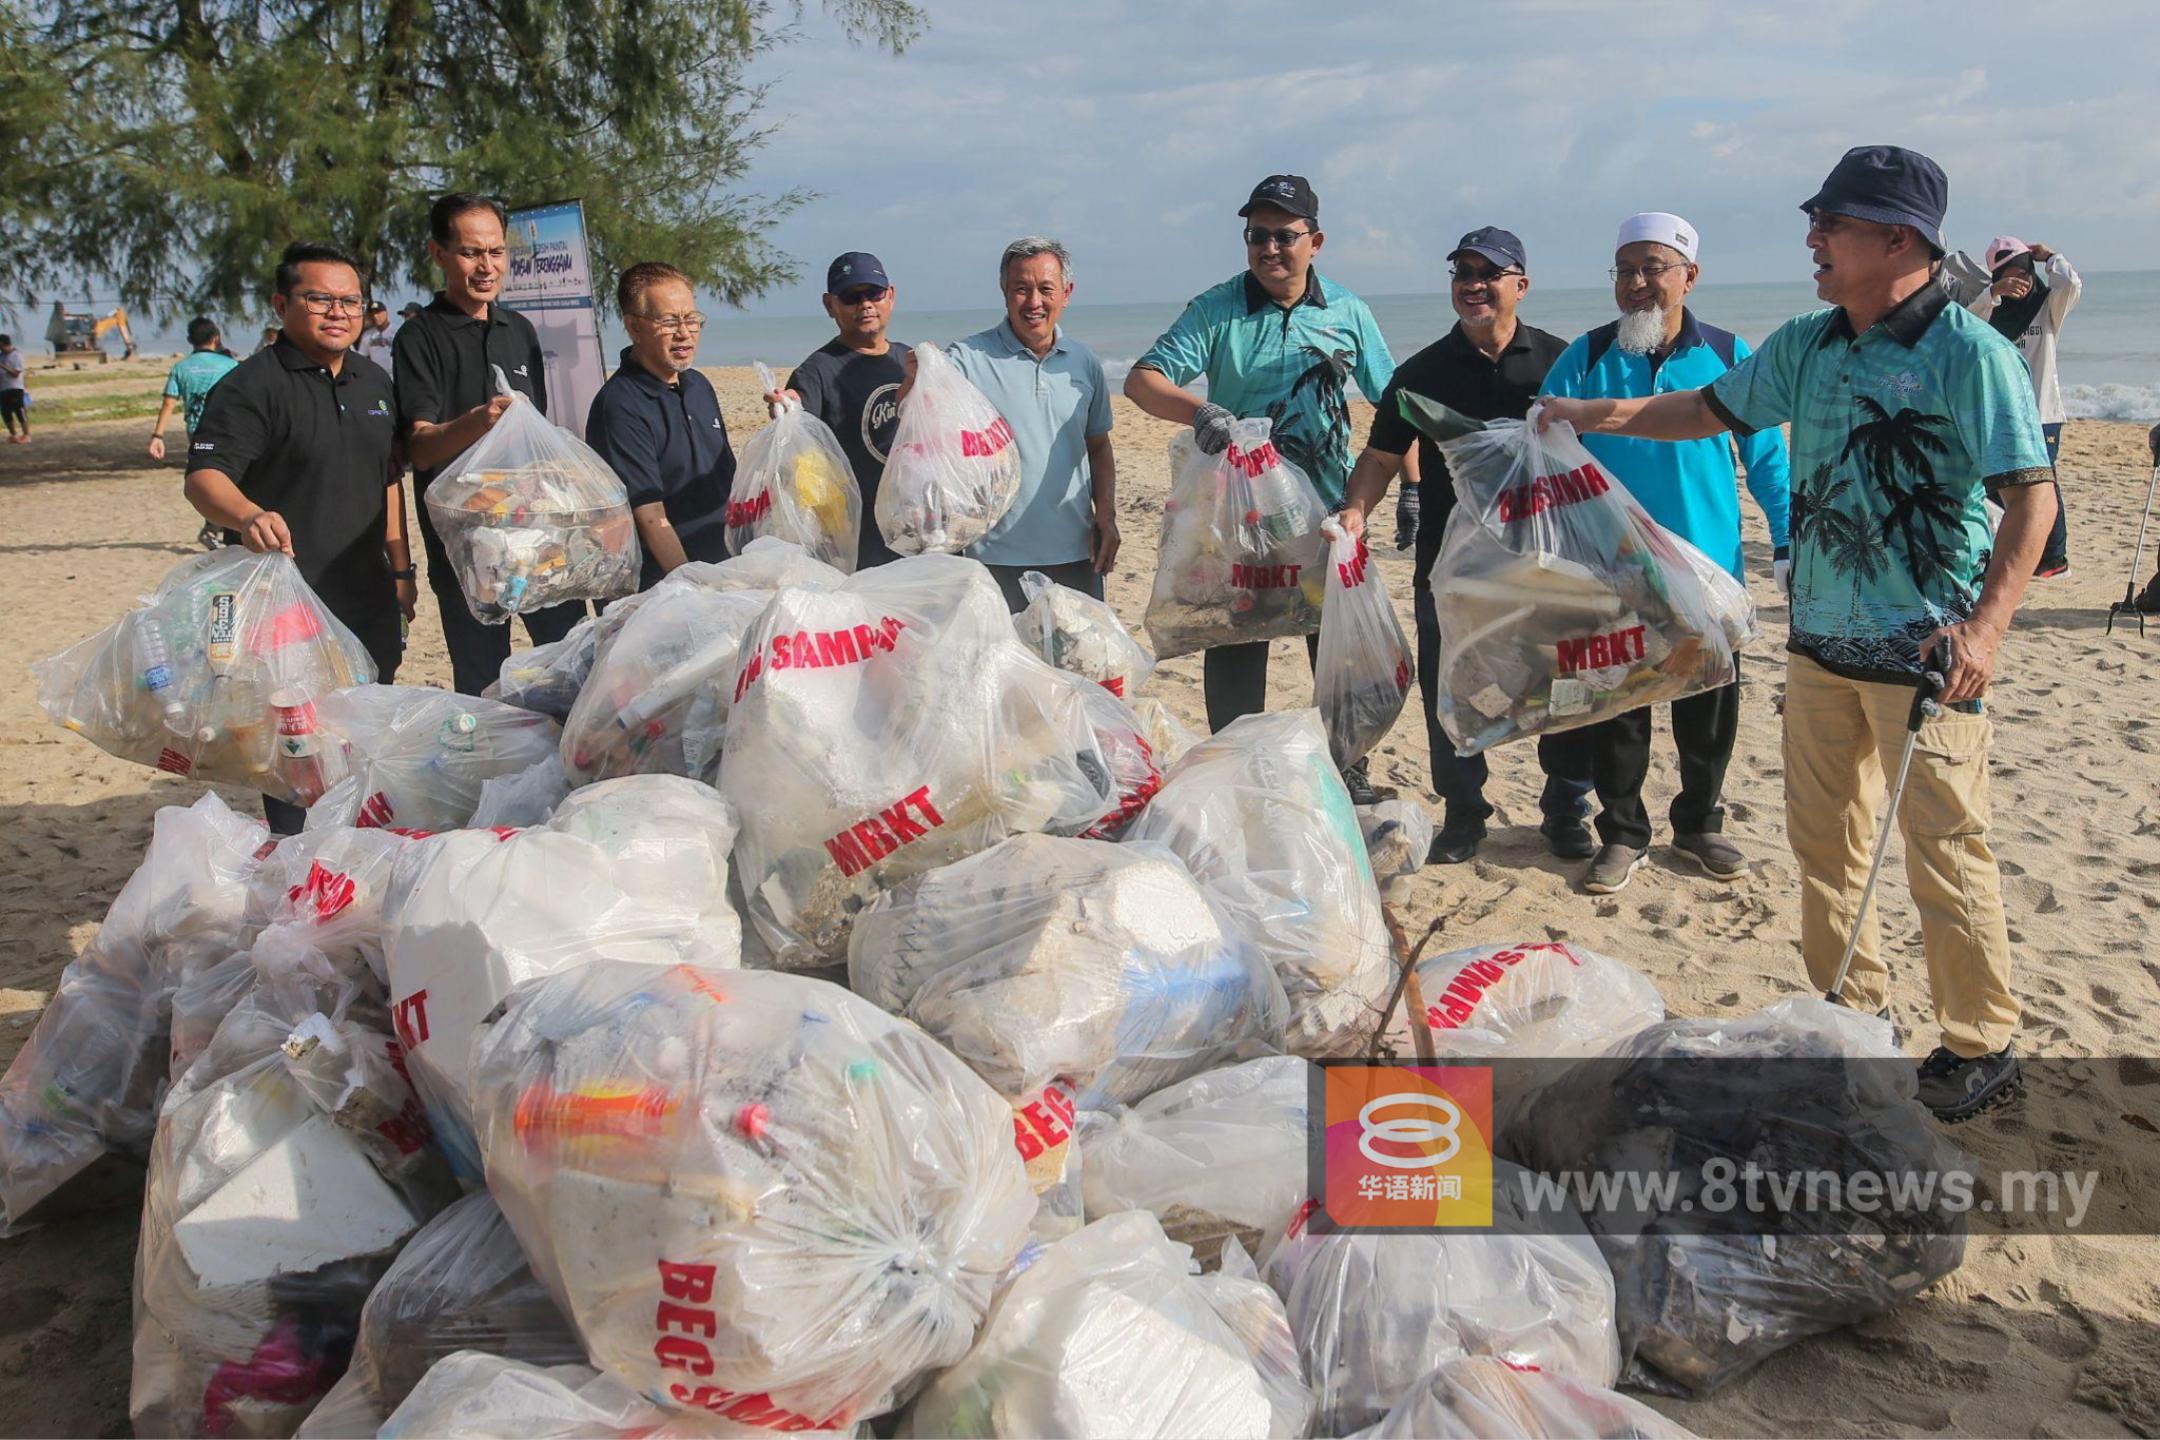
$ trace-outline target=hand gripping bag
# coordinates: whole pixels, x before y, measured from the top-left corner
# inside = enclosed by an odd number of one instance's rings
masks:
[[[1327,727],[1330,751],[1339,767],[1352,765],[1383,740],[1401,713],[1414,672],[1414,654],[1405,638],[1377,567],[1372,564],[1363,533],[1351,537],[1332,517],[1321,525],[1329,544],[1325,600],[1314,672],[1314,701]]]
[[[337,748],[320,730],[317,706],[336,690],[373,681],[374,665],[360,643],[310,591],[290,557],[231,547],[183,561],[116,623],[32,668],[39,682],[39,705],[53,721],[113,755],[192,779],[239,785],[299,805],[311,805],[343,772]]]
[[[1284,1004],[1278,982],[1250,943],[1218,914],[1178,858],[1159,848],[1026,834],[899,885],[859,919],[850,938],[849,984],[857,994],[924,1027],[1009,1100],[1061,1078],[1070,1082],[1083,1108],[1133,1100],[1248,1051],[1278,1049]]]
[[[743,820],[736,860],[749,913],[781,966],[797,970],[845,960],[848,929],[858,911],[890,886],[1024,832],[1076,834],[1099,823],[1121,801],[1086,701],[1101,688],[1054,670],[1018,644],[997,588],[982,565],[956,556],[924,555],[873,567],[836,586],[808,582],[780,589],[744,645],[720,768],[720,786]]]
[[[1539,433],[1534,412],[1526,422],[1497,421],[1442,443],[1458,494],[1431,576],[1444,643],[1436,705],[1443,725],[1461,755],[1528,735],[1592,724],[1632,710],[1712,690],[1732,682],[1735,650],[1752,632],[1752,612],[1736,582],[1717,583],[1713,566],[1695,547],[1659,526],[1562,423]]]
[[[894,1407],[925,1375],[963,1356],[1036,1210],[1005,1101],[927,1034],[834,985],[796,975],[598,962],[521,986],[474,1040],[470,1089],[491,1191],[596,1365],[660,1403],[768,1430],[845,1426]]]
[[[740,555],[756,538],[769,537],[795,543],[818,560],[848,574],[855,570],[860,533],[861,495],[849,461],[836,436],[824,422],[790,401],[742,446],[727,508],[726,542],[730,555]],[[772,372],[760,362],[755,367],[767,394],[778,389]]]
[[[1247,715],[1186,753],[1123,839],[1164,843],[1271,962],[1290,1002],[1286,1049],[1310,1059],[1360,1054],[1377,1029],[1394,981],[1392,947],[1356,813],[1331,758],[1316,710]]]
[[[1151,1215],[1129,1212],[1099,1220],[1049,1246],[1004,1289],[969,1354],[933,1380],[907,1413],[900,1434],[912,1437],[1099,1437],[1103,1440],[1135,1440],[1139,1437],[1205,1437],[1209,1440],[1293,1440],[1304,1435],[1311,1402],[1279,1300],[1249,1276],[1192,1274],[1191,1251],[1165,1237]]]
[[[1011,426],[936,346],[925,342],[914,346],[917,375],[902,406],[894,441],[879,483],[873,514],[889,546],[903,557],[931,551],[958,552],[985,536],[1008,511],[1019,489],[1020,455]]]
[[[1053,581],[1037,570],[1024,572],[1019,583],[1028,603],[1012,620],[1020,641],[1053,666],[1097,682],[1121,699],[1133,700],[1152,673],[1156,661],[1145,645],[1131,635],[1107,602]]]
[[[1221,455],[1207,456],[1185,430],[1170,441],[1171,491],[1165,503],[1162,540],[1145,625],[1161,660],[1216,646],[1313,633],[1321,624],[1327,544],[1319,529],[1327,510],[1308,477],[1280,454],[1270,439],[1272,422],[1264,418],[1233,421],[1231,444]]]
[[[551,424],[527,398],[514,392],[499,367],[492,367],[496,393],[513,401],[491,429],[434,478],[425,491],[425,503],[474,617],[490,625],[565,601],[627,596],[638,588],[641,557],[624,484],[598,455],[568,431]]]
[[[369,685],[335,693],[318,707],[324,729],[346,746],[348,773],[310,808],[305,827],[346,826],[431,831],[456,829],[469,825],[486,779],[518,773],[556,753],[561,730],[547,717],[499,702],[426,687]]]
[[[1357,1432],[1358,1440],[1694,1440],[1694,1433],[1638,1401],[1605,1388],[1487,1356],[1468,1356],[1445,1361],[1406,1390],[1381,1422]]]

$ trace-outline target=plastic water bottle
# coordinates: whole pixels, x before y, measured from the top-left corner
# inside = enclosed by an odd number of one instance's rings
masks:
[[[170,650],[162,629],[154,616],[146,615],[138,625],[136,639],[141,678],[145,687],[161,707],[167,728],[179,733],[183,708],[172,666]]]
[[[1246,520],[1268,541],[1279,546],[1298,538],[1306,529],[1302,496],[1270,444],[1264,444],[1258,451],[1241,453],[1235,462],[1246,476],[1251,506]]]

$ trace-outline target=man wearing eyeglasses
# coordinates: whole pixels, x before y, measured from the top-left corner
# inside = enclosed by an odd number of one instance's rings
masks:
[[[1750,353],[1743,339],[1700,322],[1684,301],[1699,277],[1697,231],[1676,214],[1648,212],[1631,216],[1619,229],[1612,277],[1621,318],[1575,339],[1544,380],[1546,395],[1588,398],[1643,397],[1709,385]],[[1723,433],[1675,445],[1619,436],[1585,435],[1583,444],[1619,479],[1659,525],[1690,542],[1745,585],[1732,439]],[[1672,703],[1670,719],[1681,783],[1669,813],[1675,849],[1717,880],[1731,881],[1747,873],[1746,857],[1723,833],[1722,786],[1737,736],[1740,688],[1737,672],[1730,685]],[[1575,747],[1593,775],[1601,809],[1595,824],[1602,843],[1584,880],[1587,892],[1606,895],[1622,890],[1647,858],[1653,829],[1641,795],[1650,764],[1651,706],[1557,736],[1560,744]],[[1773,425],[1739,440],[1748,489],[1765,516],[1773,549],[1773,575],[1781,591],[1789,581],[1789,465],[1782,431]]]
[[[1444,822],[1428,849],[1427,864],[1461,864],[1476,856],[1493,809],[1483,796],[1489,769],[1484,755],[1458,756],[1438,717],[1437,695],[1443,643],[1430,575],[1456,498],[1446,464],[1435,442],[1415,429],[1400,411],[1400,395],[1407,390],[1477,420],[1522,419],[1566,344],[1560,338],[1517,320],[1517,309],[1530,284],[1523,243],[1510,231],[1489,226],[1465,234],[1450,255],[1451,299],[1458,321],[1448,333],[1404,363],[1378,403],[1368,442],[1349,481],[1345,528],[1359,532],[1411,454],[1420,457],[1425,499],[1417,530],[1414,589],[1419,677],[1435,788],[1445,804]],[[1591,777],[1576,755],[1541,735],[1537,753],[1546,778],[1541,797],[1542,832],[1552,853],[1562,858],[1588,859],[1596,850],[1585,820]]]
[[[453,192],[438,199],[430,210],[430,256],[444,276],[444,289],[396,331],[394,379],[408,457],[415,470],[419,525],[457,692],[476,695],[496,679],[511,650],[509,626],[484,624],[472,615],[425,502],[426,489],[438,474],[490,430],[512,401],[496,392],[491,372],[499,366],[512,388],[527,397],[544,416],[548,411],[543,353],[532,322],[499,303],[500,288],[508,272],[505,210],[496,199]],[[586,612],[585,603],[575,600],[524,615],[525,629],[535,644],[561,639]]]
[[[270,300],[282,328],[278,340],[233,368],[210,391],[199,423],[191,434],[184,494],[203,518],[252,551],[288,553],[326,608],[363,643],[383,684],[396,677],[402,646],[399,616],[412,617],[416,599],[405,527],[403,490],[391,463],[397,431],[391,378],[351,348],[362,324],[363,288],[357,260],[329,245],[293,244],[283,251]],[[265,817],[277,834],[298,833],[306,816],[300,807],[265,796]]]
[[[1277,449],[1307,474],[1330,509],[1342,506],[1352,458],[1347,384],[1352,378],[1367,397],[1381,394],[1395,372],[1393,358],[1366,304],[1312,268],[1326,240],[1319,226],[1319,200],[1304,176],[1270,175],[1255,187],[1241,210],[1247,269],[1194,298],[1176,321],[1136,363],[1123,384],[1126,397],[1151,416],[1191,426],[1201,451],[1215,455],[1227,447],[1234,418],[1267,417]],[[1218,732],[1234,719],[1266,709],[1267,641],[1206,650],[1203,671],[1208,724]],[[1362,761],[1346,778],[1359,804],[1377,799],[1365,781]],[[1205,377],[1206,399],[1182,387]],[[1317,637],[1308,637],[1308,656],[1316,655]]]
[[[690,278],[675,266],[645,261],[626,269],[617,282],[618,306],[631,340],[616,370],[595,396],[587,421],[586,440],[616,472],[626,486],[643,553],[640,589],[649,589],[667,573],[688,562],[726,560],[726,510],[736,471],[736,460],[713,384],[694,367],[705,316],[697,312]]]

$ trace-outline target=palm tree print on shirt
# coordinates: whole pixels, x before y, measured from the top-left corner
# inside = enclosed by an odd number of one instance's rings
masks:
[[[1306,343],[1298,348],[1315,361],[1298,376],[1285,396],[1270,403],[1266,412],[1278,450],[1310,476],[1322,456],[1347,454],[1350,430],[1345,384],[1353,363],[1353,353],[1345,348],[1325,351]],[[1307,414],[1316,412],[1323,432],[1317,436],[1306,435],[1303,422]],[[1314,393],[1311,412],[1299,403],[1309,390]]]
[[[1880,524],[1880,543],[1899,542],[1905,569],[1924,594],[1928,581],[1942,574],[1951,562],[1943,531],[1954,529],[1962,517],[1963,503],[1939,486],[1933,460],[1948,453],[1949,444],[1935,431],[1949,423],[1948,418],[1903,407],[1894,414],[1870,396],[1856,396],[1856,400],[1868,420],[1851,431],[1840,457],[1840,463],[1858,453],[1872,480],[1890,504]],[[1910,486],[1900,483],[1901,471],[1912,478]]]

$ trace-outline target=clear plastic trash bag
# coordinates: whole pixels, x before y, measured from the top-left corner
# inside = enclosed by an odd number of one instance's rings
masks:
[[[1321,524],[1329,545],[1325,600],[1314,672],[1314,702],[1326,724],[1331,752],[1338,766],[1352,765],[1386,737],[1402,711],[1415,671],[1415,656],[1403,632],[1377,566],[1372,563],[1363,532],[1351,537],[1332,517]]]
[[[742,445],[726,512],[726,542],[730,555],[737,555],[758,538],[771,537],[796,544],[817,559],[848,574],[856,568],[863,500],[849,460],[832,430],[792,401]],[[779,389],[772,372],[760,362],[755,366],[766,394]]]
[[[930,1036],[836,986],[797,975],[599,962],[520,986],[474,1041],[470,1090],[491,1188],[533,1263],[601,1368],[664,1404],[768,1429],[845,1426],[893,1407],[925,1376],[964,1354],[1036,1211],[1006,1102]]]
[[[1311,1059],[1361,1053],[1377,1029],[1394,981],[1392,948],[1358,818],[1330,757],[1318,712],[1307,710],[1245,716],[1186,753],[1123,838],[1128,841],[1157,841],[1167,845],[1273,965],[1290,1001],[1286,1048]]]
[[[1406,901],[1410,885],[1423,868],[1435,829],[1428,811],[1414,800],[1398,798],[1355,808],[1369,859],[1383,898],[1391,904]]]
[[[1170,1239],[1189,1245],[1204,1264],[1214,1265],[1225,1240],[1234,1237],[1250,1250],[1285,1229],[1306,1198],[1308,1134],[1305,1120],[1314,1066],[1295,1056],[1266,1056],[1208,1071],[1159,1090],[1126,1107],[1084,1117],[1080,1140],[1087,1159],[1081,1176],[1087,1216],[1093,1221],[1130,1209],[1153,1213]]]
[[[1159,660],[1213,647],[1315,632],[1321,625],[1327,543],[1319,528],[1327,510],[1307,475],[1282,456],[1270,440],[1272,421],[1255,418],[1233,421],[1231,445],[1218,456],[1201,451],[1189,431],[1180,431],[1170,442],[1171,489],[1165,505],[1158,565],[1144,621]]]
[[[1145,734],[1158,764],[1166,770],[1173,765],[1199,741],[1200,737],[1171,711],[1163,701],[1154,696],[1140,696],[1128,702],[1134,714],[1141,719]]]
[[[1019,491],[1020,452],[1009,423],[936,345],[920,342],[913,347],[917,374],[902,406],[894,439],[878,488],[873,514],[888,545],[902,556],[933,552],[957,553],[984,537],[1003,517]]]
[[[748,909],[779,965],[798,970],[845,960],[848,928],[861,908],[896,883],[1025,832],[1076,834],[1100,822],[1121,801],[1085,698],[1100,688],[1053,669],[1018,644],[997,587],[980,563],[956,556],[922,555],[867,569],[838,585],[801,583],[780,589],[744,645],[720,768],[720,786],[744,820],[737,861]]]
[[[324,727],[346,743],[349,772],[308,809],[307,830],[337,825],[436,832],[468,826],[486,779],[520,772],[556,753],[561,728],[545,716],[499,702],[427,687],[370,685],[337,692],[318,706]]]
[[[20,1227],[38,1204],[109,1150],[140,1159],[149,1148],[168,1071],[170,1014],[176,989],[248,945],[247,885],[268,834],[259,821],[235,814],[213,793],[188,806],[159,809],[142,863],[113,900],[96,935],[62,973],[32,1032],[0,1080],[0,1235]]]
[[[502,662],[497,679],[482,690],[482,696],[561,720],[568,717],[596,658],[603,616],[588,616],[578,621],[562,639],[516,651]],[[640,597],[627,597],[609,606],[608,617]]]
[[[481,793],[470,822],[472,828],[522,828],[543,824],[572,788],[559,753],[513,774],[491,777],[482,782]]]
[[[1690,543],[1660,527],[1563,422],[1539,433],[1535,408],[1527,421],[1498,421],[1441,443],[1458,495],[1430,576],[1445,646],[1436,701],[1440,720],[1461,755],[1540,732],[1574,728],[1728,685],[1737,673],[1734,654],[1753,635],[1754,617],[1743,590]]]
[[[1133,700],[1154,671],[1155,658],[1145,645],[1129,633],[1109,603],[1054,581],[1040,571],[1026,571],[1019,582],[1028,604],[1012,618],[1019,640],[1053,666],[1098,683],[1121,699]]]
[[[281,839],[264,857],[248,881],[247,904],[249,923],[261,935],[275,931],[288,932],[292,940],[337,961],[362,960],[378,978],[384,976],[383,945],[388,922],[384,906],[398,858],[422,840],[397,831],[347,826],[325,826]]]
[[[1147,725],[1131,707],[1103,687],[1080,682],[1082,702],[1115,798],[1111,809],[1081,834],[1086,839],[1117,840],[1159,791],[1164,779],[1164,767],[1147,735]]]
[[[1190,1249],[1167,1238],[1151,1215],[1129,1212],[1101,1219],[1045,1248],[1000,1295],[974,1346],[962,1360],[932,1380],[905,1416],[900,1434],[924,1437],[1103,1437],[1207,1437],[1211,1440],[1293,1440],[1304,1435],[1311,1402],[1279,1299],[1250,1276],[1194,1274]]]
[[[618,1379],[577,1363],[542,1366],[469,1349],[440,1359],[377,1433],[384,1440],[625,1440],[676,1440],[680,1437],[740,1436],[757,1432],[686,1412],[661,1410]]]
[[[1384,1419],[1356,1433],[1356,1440],[1694,1440],[1694,1433],[1640,1402],[1609,1389],[1486,1356],[1467,1356],[1446,1361],[1413,1384],[1397,1401]]]
[[[344,772],[337,748],[322,732],[317,706],[336,690],[374,681],[375,667],[361,643],[316,597],[289,556],[230,547],[183,561],[116,623],[31,668],[39,684],[38,704],[53,721],[115,756],[196,780],[239,785],[295,804],[309,805]]]
[[[857,920],[849,945],[849,988],[882,1008],[912,1020],[944,1043],[1004,1097],[1019,1097],[1057,1078],[1070,1081],[1083,1108],[1130,1101],[1243,1054],[1279,1048],[1285,1001],[1267,962],[1215,908],[1176,857],[1163,848],[1025,834],[897,886]]]

